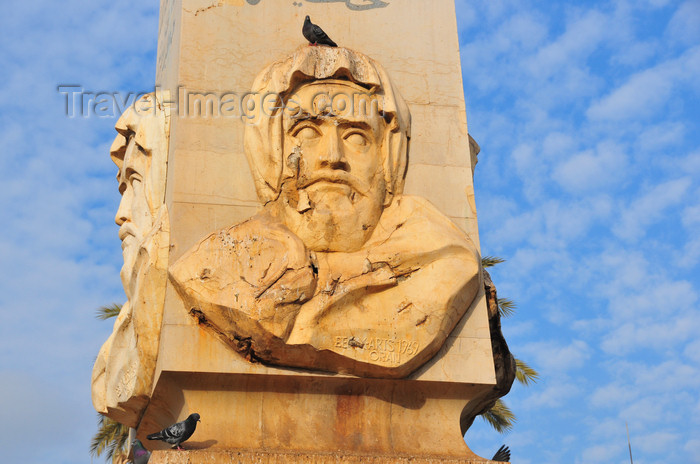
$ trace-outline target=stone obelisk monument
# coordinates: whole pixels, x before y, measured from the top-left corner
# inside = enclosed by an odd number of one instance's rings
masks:
[[[453,0],[161,0],[156,90],[122,115],[111,155],[118,167],[122,201],[117,215],[125,262],[121,275],[128,300],[96,362],[92,386],[95,409],[136,429],[136,435],[153,450],[152,463],[218,462],[482,462],[461,438],[474,417],[509,390],[514,368],[485,289],[473,195],[473,172],[478,148],[468,137]],[[146,436],[197,412],[202,420],[182,451],[168,451],[168,444],[146,441]],[[301,33],[307,15],[339,45],[310,45]]]

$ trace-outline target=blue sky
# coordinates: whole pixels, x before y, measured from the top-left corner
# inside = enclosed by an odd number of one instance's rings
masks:
[[[515,463],[628,463],[625,423],[629,423],[635,463],[700,462],[700,125],[700,1],[531,2],[527,1],[456,1],[469,131],[482,147],[475,183],[482,252],[508,259],[491,272],[500,294],[518,302],[518,312],[502,324],[512,351],[541,371],[542,381],[529,388],[515,386],[506,401],[519,417],[514,431],[502,437],[478,421],[466,437],[474,450],[489,458],[502,442],[510,445]],[[95,355],[112,326],[93,317],[97,306],[124,300],[119,277],[121,252],[113,219],[119,199],[109,154],[115,118],[66,118],[58,84],[79,84],[90,90],[147,91],[154,83],[158,6],[155,1],[9,3],[1,16],[3,85],[0,89],[0,138],[6,151],[1,157],[0,206],[4,214],[0,236],[0,307],[3,317],[0,340],[0,447],[6,462],[70,464],[90,461],[87,448],[96,423],[89,396],[89,377]]]

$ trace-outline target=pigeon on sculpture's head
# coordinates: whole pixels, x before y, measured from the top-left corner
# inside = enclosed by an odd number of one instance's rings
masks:
[[[506,445],[502,445],[497,451],[491,460],[495,461],[504,462],[509,462],[511,457],[510,451],[508,447]]]
[[[194,432],[198,421],[200,421],[200,414],[194,413],[188,416],[185,420],[172,425],[160,431],[160,432],[151,434],[146,437],[150,440],[161,440],[173,445],[172,447],[181,450],[180,444],[190,438]]]
[[[131,445],[132,449],[133,461],[132,459],[133,464],[147,464],[150,458],[151,452],[146,449],[143,445],[138,439],[134,439]]]
[[[311,45],[327,45],[333,47],[337,47],[337,44],[329,38],[327,34],[318,26],[312,23],[309,16],[307,14],[302,30],[302,32],[305,38],[309,41]]]

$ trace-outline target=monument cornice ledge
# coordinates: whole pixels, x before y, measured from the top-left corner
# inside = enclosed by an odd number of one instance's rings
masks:
[[[285,464],[290,463],[341,464],[494,464],[500,461],[487,460],[476,456],[468,458],[445,456],[421,456],[386,454],[386,455],[351,453],[338,451],[325,453],[278,451],[273,450],[265,451],[233,449],[229,450],[202,450],[180,451],[161,450],[153,452],[149,464],[183,464],[208,463],[216,464],[220,463],[235,464]]]

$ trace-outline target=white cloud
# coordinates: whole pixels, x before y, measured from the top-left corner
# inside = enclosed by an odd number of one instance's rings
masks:
[[[689,440],[684,444],[683,449],[690,456],[700,456],[700,438],[694,438]]]
[[[1,374],[3,380],[0,386],[0,408],[3,412],[4,421],[0,421],[0,436],[2,436],[4,462],[29,463],[52,462],[86,462],[87,454],[86,450],[90,432],[95,423],[95,413],[87,410],[85,403],[77,399],[87,391],[71,392],[54,380],[49,381],[45,376],[30,375],[20,372],[3,370]],[[42,444],[37,447],[37,438]],[[78,443],[85,445],[77,447]]]
[[[601,344],[601,348],[611,355],[624,356],[638,350],[651,350],[663,353],[667,349],[680,345],[697,334],[700,327],[700,314],[691,312],[685,315],[661,320],[650,318],[644,318],[611,326],[611,330],[606,335]]]
[[[700,367],[684,363],[675,359],[668,359],[658,364],[654,364],[647,361],[633,362],[620,362],[612,364],[618,372],[620,378],[624,378],[628,388],[651,395],[685,391],[698,391],[700,387]]]
[[[611,443],[606,444],[597,444],[587,447],[583,452],[580,459],[575,462],[582,464],[609,464],[613,462],[615,457],[619,456],[619,445]]]
[[[658,8],[666,6],[671,1],[669,0],[647,0],[648,3],[653,7]]]
[[[499,216],[499,220],[491,226],[489,240],[502,245],[516,243],[521,243],[537,233],[541,226],[541,218],[537,212],[533,211],[528,211],[514,215],[510,215],[505,212]]]
[[[619,409],[619,417],[629,423],[632,428],[640,428],[642,424],[646,424],[655,423],[661,419],[665,421],[672,413],[672,409],[665,408],[670,400],[666,400],[656,397],[645,397]]]
[[[548,341],[528,343],[519,350],[529,358],[534,359],[534,363],[538,369],[553,376],[575,369],[579,368],[591,357],[591,350],[587,344],[581,340],[573,340],[569,345],[563,345],[553,341]]]
[[[657,40],[641,41],[633,41],[631,40],[625,44],[625,48],[620,48],[618,53],[615,53],[612,59],[613,63],[631,67],[639,66],[647,62],[657,54],[659,53],[663,46]]]
[[[664,431],[655,431],[655,432],[644,434],[635,438],[634,448],[640,450],[644,453],[653,453],[663,449],[670,449],[678,447],[680,441],[680,437],[677,433],[673,433]]]
[[[700,150],[695,150],[685,157],[678,162],[678,164],[682,172],[689,174],[700,174]]]
[[[684,356],[697,363],[700,365],[700,338],[687,344],[683,352]]]
[[[696,44],[700,42],[700,3],[696,0],[688,0],[680,5],[669,22],[666,30],[666,34],[676,41],[688,45]]]
[[[673,122],[665,122],[661,124],[651,125],[639,136],[638,142],[640,149],[647,151],[654,151],[656,155],[662,155],[665,149],[670,145],[676,145],[681,143],[685,134],[686,128],[685,123],[675,121]]]
[[[627,170],[627,157],[624,148],[613,142],[608,141],[598,144],[595,150],[587,150],[576,154],[561,162],[554,171],[553,176],[555,181],[564,189],[570,192],[577,193],[589,192],[616,185],[624,181],[623,173]]]
[[[595,389],[591,396],[591,402],[593,406],[600,407],[616,407],[625,403],[631,400],[631,394],[630,389],[618,384],[609,384]]]
[[[629,204],[622,212],[619,220],[613,227],[613,232],[619,237],[626,240],[634,241],[645,235],[647,227],[661,220],[669,207],[673,206],[683,201],[686,191],[690,188],[692,180],[687,177],[660,183]]]
[[[547,29],[545,24],[543,24],[540,18],[535,18],[531,11],[512,16],[510,19],[503,23],[501,27],[500,34],[507,35],[512,43],[509,48],[512,53],[514,47],[520,48],[526,50],[530,50],[542,43],[547,35]]]
[[[584,13],[567,24],[566,31],[553,42],[543,47],[529,60],[527,65],[530,72],[540,78],[544,78],[570,66],[572,62],[579,62],[589,56],[605,38],[610,30],[609,23],[609,17],[595,10],[591,10]]]
[[[678,58],[667,61],[640,72],[630,77],[627,81],[605,97],[594,102],[587,110],[587,116],[593,120],[619,120],[645,117],[651,115],[660,110],[667,101],[675,87],[689,80],[694,80],[700,70],[700,46],[690,50]]]
[[[614,322],[627,321],[643,321],[645,317],[652,320],[672,318],[687,313],[687,308],[691,308],[697,304],[698,296],[691,282],[683,280],[668,280],[663,274],[650,272],[645,269],[640,269],[637,275],[639,279],[627,286],[617,284],[621,281],[613,277],[608,283],[601,286],[610,303],[610,310]],[[618,272],[624,272],[623,268],[618,270]]]
[[[695,235],[685,243],[681,251],[675,254],[676,262],[679,268],[690,269],[696,267],[700,262],[700,236]]]
[[[528,396],[523,406],[529,410],[544,408],[560,408],[569,402],[568,401],[581,395],[582,391],[581,387],[577,384],[571,381],[557,379],[557,380],[539,385],[536,391]]]
[[[692,204],[684,208],[681,214],[681,221],[685,228],[687,228],[690,233],[694,233],[698,230],[697,226],[700,225],[700,196],[697,195],[700,194],[700,190],[695,192],[695,197],[699,199],[696,204]]]
[[[574,152],[577,144],[573,136],[563,132],[552,132],[544,136],[542,154],[549,159],[554,160],[565,156],[570,153]]]

